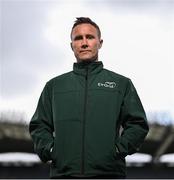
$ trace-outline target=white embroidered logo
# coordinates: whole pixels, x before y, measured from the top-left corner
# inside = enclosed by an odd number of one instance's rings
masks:
[[[98,86],[101,87],[105,87],[108,88],[106,87],[111,88],[115,88],[116,84],[115,82],[106,82],[104,83],[98,83]]]

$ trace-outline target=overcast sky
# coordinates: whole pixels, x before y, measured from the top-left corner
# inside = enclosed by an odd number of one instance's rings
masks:
[[[41,92],[46,82],[53,77],[72,70],[73,63],[75,59],[70,47],[70,30],[76,17],[87,16],[94,20],[100,26],[104,43],[99,55],[99,60],[103,61],[104,67],[128,77],[132,79],[144,106],[146,112],[169,112],[174,120],[174,49],[174,0],[160,0],[126,0],[90,0],[92,1],[79,0],[70,1],[64,0],[6,0],[0,0],[0,23],[1,27],[0,34],[0,59],[1,73],[0,84],[1,88],[0,99],[0,111],[17,111],[26,113],[26,119],[29,121],[34,112]]]

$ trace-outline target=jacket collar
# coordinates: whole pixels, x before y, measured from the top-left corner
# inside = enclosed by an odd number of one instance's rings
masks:
[[[74,63],[73,67],[73,71],[78,74],[82,75],[86,75],[88,71],[88,74],[95,74],[99,72],[103,69],[103,63],[100,61],[96,61],[94,62],[82,62]]]

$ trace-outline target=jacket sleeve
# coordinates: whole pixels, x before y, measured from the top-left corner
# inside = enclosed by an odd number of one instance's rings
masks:
[[[127,86],[124,97],[121,109],[120,116],[121,124],[123,128],[123,130],[120,136],[117,140],[116,143],[116,147],[122,156],[130,155],[138,151],[142,144],[149,130],[149,129],[146,117],[145,112],[135,88],[131,81],[132,80],[128,80]]]
[[[51,89],[48,85],[48,83],[47,83],[42,92],[38,103],[37,108],[30,122],[29,127],[29,131],[33,140],[34,146],[34,150],[39,156],[42,161],[45,162],[49,161],[51,158],[50,150],[53,145],[53,132],[54,130],[52,116],[51,96]]]

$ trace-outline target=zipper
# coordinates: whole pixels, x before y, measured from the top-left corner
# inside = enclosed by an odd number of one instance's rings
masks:
[[[87,103],[87,99],[88,83],[88,66],[86,70],[85,83],[85,87],[84,102],[84,112],[83,116],[82,129],[82,152],[81,157],[82,155],[81,159],[82,157],[81,161],[82,159],[81,164],[81,174],[84,175],[85,169],[85,133],[86,117]]]

